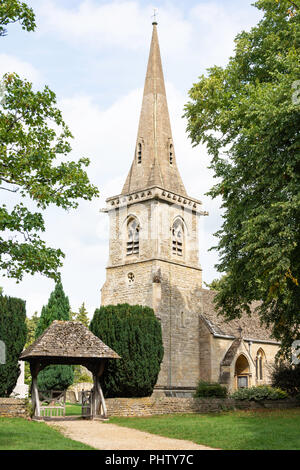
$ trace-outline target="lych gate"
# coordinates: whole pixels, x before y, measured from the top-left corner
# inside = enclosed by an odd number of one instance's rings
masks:
[[[82,365],[92,372],[94,384],[90,399],[88,408],[89,412],[84,416],[94,418],[98,417],[107,418],[107,412],[104,398],[100,383],[100,378],[104,370],[106,360],[120,358],[118,354],[106,345],[80,322],[68,321],[54,321],[34,343],[30,346],[21,354],[20,359],[29,362],[32,378],[32,384],[31,393],[33,410],[35,418],[41,418],[41,411],[37,381],[38,373],[43,369],[49,365],[55,364],[72,365]]]

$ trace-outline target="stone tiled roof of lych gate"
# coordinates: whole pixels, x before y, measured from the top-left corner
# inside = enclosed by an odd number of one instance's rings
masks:
[[[215,291],[202,289],[203,306],[203,310],[202,314],[206,323],[212,334],[216,335],[227,336],[234,338],[238,338],[241,334],[244,339],[248,339],[266,341],[277,342],[271,335],[271,331],[263,325],[261,325],[259,316],[254,311],[258,304],[258,302],[254,302],[252,305],[252,312],[250,317],[245,313],[240,319],[232,320],[228,322],[223,319],[225,318],[218,314],[213,300],[216,294]],[[240,327],[243,331],[239,331]]]
[[[21,354],[20,359],[27,359],[41,357],[58,357],[65,358],[69,357],[76,358],[92,359],[111,358],[119,358],[118,354],[105,344],[86,327],[82,323],[74,321],[54,321],[34,343],[30,346]]]

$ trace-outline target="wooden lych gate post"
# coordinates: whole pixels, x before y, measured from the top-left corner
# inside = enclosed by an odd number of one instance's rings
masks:
[[[40,370],[40,364],[36,361],[32,362],[30,362],[30,369],[32,378],[31,391],[31,397],[33,410],[33,414],[34,416],[39,418],[40,416],[40,405],[38,389],[37,381],[37,377]]]
[[[91,417],[93,418],[100,417],[106,419],[107,417],[107,410],[103,393],[100,383],[100,378],[103,373],[105,365],[105,360],[102,360],[100,363],[93,365],[90,369],[93,374],[93,380],[94,386],[92,390],[91,411]]]

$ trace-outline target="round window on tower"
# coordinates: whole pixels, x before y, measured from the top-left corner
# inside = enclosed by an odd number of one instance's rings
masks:
[[[129,273],[128,273],[127,277],[128,285],[132,285],[134,283],[135,279],[135,277],[133,273],[131,272]]]

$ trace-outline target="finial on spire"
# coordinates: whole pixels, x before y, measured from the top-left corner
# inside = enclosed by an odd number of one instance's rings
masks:
[[[153,20],[152,25],[156,25],[158,24],[157,21],[157,15],[158,9],[156,8],[152,9],[154,10],[154,14],[152,16]]]

